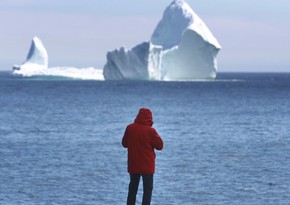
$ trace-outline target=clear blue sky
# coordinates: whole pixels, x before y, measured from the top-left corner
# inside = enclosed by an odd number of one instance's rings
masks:
[[[106,52],[122,46],[129,48],[149,39],[153,31],[161,17],[166,6],[170,4],[172,0],[61,0],[1,0],[0,13],[0,70],[10,70],[13,64],[21,64],[25,59],[33,36],[37,35],[42,41],[48,52],[49,58],[49,66],[66,66],[103,68],[106,61]],[[277,71],[290,72],[290,0],[186,0],[192,8],[204,21],[222,46],[222,50],[218,53],[218,63],[219,71]]]

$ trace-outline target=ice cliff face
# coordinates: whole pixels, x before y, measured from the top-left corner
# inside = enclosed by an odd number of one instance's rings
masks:
[[[160,57],[162,49],[160,46],[155,46],[148,42],[144,42],[140,44],[129,50],[127,50],[123,47],[107,53],[107,64],[105,65],[103,74],[105,79],[115,80],[124,79],[146,80],[159,78],[159,74],[158,70],[160,70],[161,63],[160,62],[161,57]]]
[[[123,48],[107,53],[107,63],[104,68],[104,75],[105,79],[139,79],[162,80],[183,80],[202,79],[215,78],[217,70],[216,56],[221,47],[215,38],[205,24],[194,12],[184,0],[174,0],[165,10],[162,19],[158,24],[151,37],[150,42],[146,42],[147,46],[143,43],[129,50]],[[137,47],[143,47],[142,53]],[[143,59],[137,61],[135,59]]]
[[[218,51],[215,47],[205,42],[202,37],[192,30],[189,29],[185,32],[181,41],[179,45],[168,51],[163,55],[163,71],[162,79],[167,80],[180,80],[203,79],[211,79],[216,77],[217,67],[216,60],[215,58]]]
[[[25,62],[21,65],[14,65],[13,68],[15,74],[19,73],[20,74],[22,73],[20,72],[25,72],[27,69],[31,71],[33,70],[46,69],[48,66],[48,55],[46,50],[41,41],[38,37],[35,36],[32,40],[30,48]]]

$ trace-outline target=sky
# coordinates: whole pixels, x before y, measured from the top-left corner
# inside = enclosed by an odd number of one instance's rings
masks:
[[[41,39],[48,52],[49,60],[49,67],[60,66],[71,66],[83,68],[88,67],[103,68],[106,62],[106,53],[122,46],[128,49],[138,44],[149,40],[154,30],[161,18],[166,7],[170,4],[172,0],[62,0],[0,0],[0,70],[11,70],[14,64],[20,64],[25,61],[32,39],[36,35]],[[223,72],[290,72],[290,0],[185,0],[196,13],[207,25],[222,47],[217,56],[218,66],[218,71]]]

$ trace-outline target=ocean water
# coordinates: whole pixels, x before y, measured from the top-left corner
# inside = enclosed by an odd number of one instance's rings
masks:
[[[152,205],[283,205],[290,204],[290,73],[221,73],[215,81],[177,82],[115,81],[82,81],[57,78],[16,78],[3,71],[0,78],[0,203],[4,205],[119,205],[126,204],[126,200],[129,177],[126,164],[127,152],[120,144],[126,126],[133,121],[140,107],[149,107],[153,112],[154,126],[164,140],[164,150],[157,152]],[[141,183],[137,200],[140,205],[142,194]]]

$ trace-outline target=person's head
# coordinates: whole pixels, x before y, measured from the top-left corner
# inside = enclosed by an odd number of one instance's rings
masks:
[[[147,108],[140,108],[136,118],[135,121],[136,123],[145,124],[152,126],[153,124],[153,119],[151,110]]]

